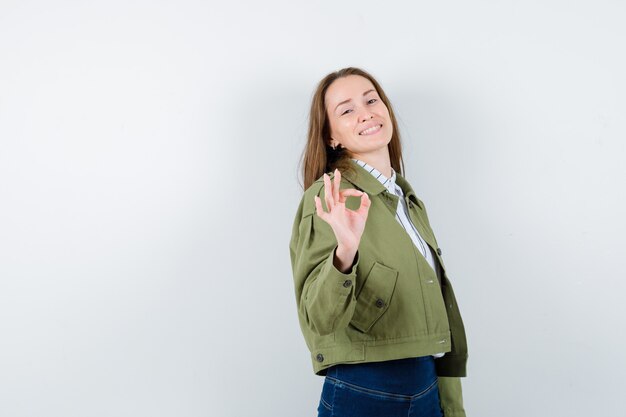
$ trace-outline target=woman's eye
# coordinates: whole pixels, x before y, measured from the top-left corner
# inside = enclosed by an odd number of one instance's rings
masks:
[[[375,98],[368,100],[368,104],[372,104],[371,102],[375,101],[379,101]],[[346,110],[342,113],[340,114],[343,115],[345,114],[349,111],[351,111],[351,109],[348,109]]]

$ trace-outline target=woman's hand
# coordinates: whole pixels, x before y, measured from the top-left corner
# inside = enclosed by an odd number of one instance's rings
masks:
[[[332,184],[330,178],[325,172],[323,176],[324,180],[325,200],[328,212],[324,211],[319,197],[315,195],[315,202],[317,215],[331,226],[338,243],[337,253],[336,254],[340,259],[342,265],[350,265],[358,248],[365,226],[371,201],[366,193],[352,188],[340,190],[341,173],[336,169],[333,183]],[[348,196],[361,196],[361,204],[358,210],[350,210],[345,207],[345,201]],[[348,259],[341,259],[343,254]]]

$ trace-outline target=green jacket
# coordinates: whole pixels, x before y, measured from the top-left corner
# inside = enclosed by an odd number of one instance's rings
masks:
[[[331,227],[316,214],[314,196],[318,195],[326,211],[322,176],[304,192],[294,220],[290,245],[290,253],[300,327],[310,352],[314,373],[325,376],[327,368],[335,364],[380,361],[428,355],[447,351],[443,357],[435,358],[441,402],[446,417],[464,417],[460,377],[465,377],[468,354],[464,327],[452,286],[446,272],[441,250],[431,229],[424,204],[416,195],[407,180],[396,172],[396,182],[403,190],[412,222],[436,255],[437,272],[434,272],[395,217],[399,197],[391,193],[365,169],[351,160],[358,174],[342,173],[340,189],[353,188],[366,192],[371,200],[368,217],[352,269],[343,274],[334,266],[333,259],[337,241]],[[361,198],[351,196],[346,199],[346,208],[357,209]]]

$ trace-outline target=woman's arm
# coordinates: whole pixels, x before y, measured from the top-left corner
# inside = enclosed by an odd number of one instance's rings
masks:
[[[338,246],[334,233],[328,224],[313,213],[300,218],[300,209],[294,223],[290,245],[290,253],[298,310],[306,325],[312,330],[321,335],[331,334],[339,328],[346,327],[352,318],[356,305],[355,287],[357,266],[359,262],[359,256],[358,249],[354,251],[354,260],[345,273],[339,270],[335,264],[335,256],[341,258],[346,253],[336,252],[342,250]]]
[[[316,214],[314,196],[318,196],[321,202],[325,201],[325,186],[305,193],[299,206],[294,220],[290,245],[290,254],[299,316],[305,326],[320,335],[326,335],[347,326],[353,317],[357,302],[355,294],[356,272],[360,258],[358,248],[352,248],[339,244],[335,233],[329,223]]]

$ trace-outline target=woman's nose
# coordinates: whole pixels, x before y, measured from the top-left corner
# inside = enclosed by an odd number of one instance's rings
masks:
[[[362,122],[369,120],[373,118],[373,114],[366,109],[362,110],[360,115],[359,116],[359,121]]]

